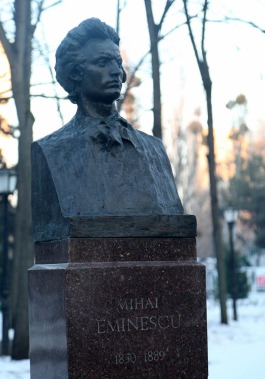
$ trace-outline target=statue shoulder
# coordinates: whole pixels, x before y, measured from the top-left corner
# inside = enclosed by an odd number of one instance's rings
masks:
[[[62,144],[71,138],[72,138],[73,132],[73,119],[72,119],[65,125],[59,129],[52,133],[34,142],[33,143],[33,144],[37,144],[43,149],[44,149]]]
[[[147,146],[156,148],[157,149],[165,151],[165,148],[163,143],[161,139],[159,138],[146,133],[138,130],[135,130],[138,136]]]

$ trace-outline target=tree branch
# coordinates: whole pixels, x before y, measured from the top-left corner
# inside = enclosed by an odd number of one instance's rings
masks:
[[[149,54],[151,53],[152,49],[150,48],[139,61],[133,70],[129,77],[128,84],[127,82],[127,87],[123,96],[123,99],[119,100],[119,108],[121,108],[121,106],[123,103],[123,102],[127,95],[128,91],[132,88],[131,85],[134,79],[136,73],[139,69]],[[184,22],[184,23],[177,25],[169,31],[162,36],[161,35],[158,39],[158,42],[162,41],[164,39],[170,34],[178,28],[183,26],[187,24],[187,22]],[[195,16],[191,16],[190,19],[198,17],[197,16],[196,14]]]
[[[49,6],[43,8],[43,11],[45,11],[51,8],[60,4],[60,2],[61,4],[63,0],[59,0],[55,1],[52,5],[51,3]]]
[[[45,0],[40,0],[39,4],[38,2],[38,7],[36,20],[34,24],[32,24],[32,37],[40,20],[43,9],[43,5]]]
[[[63,126],[64,122],[63,116],[61,110],[59,98],[56,89],[56,80],[54,76],[53,69],[52,71],[51,63],[49,57],[49,53],[48,55],[49,50],[48,46],[45,40],[45,36],[44,29],[42,30],[43,34],[43,40],[45,52],[44,53],[40,47],[40,52],[44,59],[46,63],[52,80],[52,84],[54,89],[54,97],[56,100],[57,110]]]
[[[177,25],[173,28],[163,35],[159,37],[158,41],[160,42],[177,29],[185,25],[187,25],[187,21],[182,23],[178,25]],[[198,14],[197,14],[193,16],[190,16],[190,20],[194,18],[197,18]]]
[[[63,100],[68,100],[68,97],[60,97],[56,95],[52,95],[38,94],[31,94],[31,97],[39,97],[48,99]]]
[[[127,87],[124,93],[122,98],[119,101],[119,109],[121,109],[121,107],[128,93],[128,92],[132,87],[131,85],[135,77],[136,72],[137,72],[143,63],[144,61],[151,51],[151,48],[150,50],[145,53],[145,54],[140,60],[134,68],[132,72],[129,77],[128,84],[127,82]]]
[[[259,26],[253,22],[251,21],[245,20],[239,19],[241,18],[231,17],[225,17],[224,20],[227,21],[235,21],[244,23],[249,25],[257,29],[263,33],[265,33],[265,29],[263,29]]]
[[[47,10],[63,2],[61,1],[63,0],[58,0],[51,4],[45,7],[44,6],[45,0],[40,0],[39,2],[37,14],[36,20],[34,24],[32,26],[32,35],[33,35],[40,20],[42,12]]]
[[[163,23],[167,13],[169,9],[174,2],[176,0],[167,0],[164,10],[159,23],[158,26],[158,32],[160,32]]]
[[[13,44],[10,43],[6,35],[6,33],[3,26],[2,22],[0,20],[0,40],[3,46],[5,52],[10,63],[11,62],[13,61],[15,57],[15,53]]]
[[[197,63],[200,70],[201,72],[201,61],[199,56],[197,47],[195,41],[190,21],[191,19],[188,12],[187,4],[187,0],[183,0],[185,16],[186,16],[186,19],[189,32],[191,41],[194,51]]]
[[[146,9],[146,12],[148,25],[149,31],[151,28],[156,35],[157,37],[158,31],[158,25],[155,23],[153,14],[151,0],[144,0],[145,5]],[[151,39],[151,43],[152,45],[152,41]]]
[[[205,41],[206,21],[206,17],[208,8],[208,0],[205,0],[203,8],[203,12],[202,29],[201,45],[202,57],[203,55],[203,60],[206,61]]]

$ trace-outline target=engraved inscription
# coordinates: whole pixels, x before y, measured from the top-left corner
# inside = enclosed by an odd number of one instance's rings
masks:
[[[163,360],[165,357],[165,352],[161,350],[162,351],[147,351],[144,356],[145,363],[146,362],[150,362],[155,361],[155,362]]]
[[[118,364],[122,365],[123,364],[127,364],[131,363],[134,364],[136,362],[137,358],[135,353],[123,353],[125,354],[120,353],[115,355],[115,363]]]
[[[166,353],[162,350],[150,350],[145,352],[143,356],[139,355],[137,356],[134,352],[130,353],[120,353],[115,355],[115,363],[118,365],[133,364],[138,363],[141,361],[145,363],[156,362],[164,360]]]
[[[97,327],[97,334],[116,333],[137,332],[168,329],[172,328],[175,329],[180,327],[180,315],[177,311],[173,314],[158,314],[157,313],[152,315],[147,315],[124,317],[113,319],[96,319]],[[158,310],[159,308],[158,297],[146,298],[140,297],[142,298],[117,299],[117,305],[118,311],[128,311],[128,312],[140,310]]]
[[[119,299],[118,302],[118,307],[122,310],[132,310],[143,309],[141,310],[148,309],[157,309],[158,307],[158,298],[156,297],[154,298],[150,298],[144,299],[146,298],[141,298]]]
[[[99,320],[96,320],[97,324],[97,332],[100,334],[104,333],[123,332],[127,332],[138,331],[138,332],[158,329],[179,328],[180,324],[180,315],[177,313],[173,315],[149,316],[139,316],[128,318],[121,318],[114,320],[107,320],[103,319]]]
[[[143,332],[175,329],[180,328],[181,321],[181,317],[178,311],[166,312],[163,306],[162,308],[158,297],[137,297],[135,298],[119,298],[115,300],[116,312],[120,317],[112,318],[100,318],[96,319],[96,333],[109,339],[110,334],[142,333]],[[175,359],[180,360],[180,352],[177,347],[175,351],[167,347],[157,346],[150,346],[147,350],[121,351],[117,351],[112,355],[105,358],[109,362],[119,365],[127,365],[131,366],[139,364],[155,364],[163,361],[171,355],[175,356]]]

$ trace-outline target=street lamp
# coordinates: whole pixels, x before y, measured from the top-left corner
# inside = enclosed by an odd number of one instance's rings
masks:
[[[15,170],[11,169],[7,169],[4,165],[0,170],[0,194],[2,198],[3,206],[3,255],[2,288],[2,292],[1,296],[2,300],[2,355],[9,355],[9,340],[8,333],[10,325],[10,315],[9,292],[9,269],[8,246],[8,236],[9,232],[8,227],[8,196],[13,193],[16,187],[16,175]]]
[[[224,215],[226,221],[228,226],[229,236],[230,255],[231,259],[230,261],[231,283],[231,291],[233,307],[233,318],[236,322],[238,320],[237,313],[236,301],[237,299],[237,287],[236,266],[235,257],[234,244],[233,231],[236,220],[237,222],[238,212],[232,207],[230,207],[225,210]]]

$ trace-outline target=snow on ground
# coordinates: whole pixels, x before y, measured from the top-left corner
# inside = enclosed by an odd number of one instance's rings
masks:
[[[213,300],[209,300],[207,306],[208,310],[208,339],[209,361],[209,379],[265,379],[265,292],[250,295],[249,299],[242,300],[238,301],[238,310],[239,322],[230,321],[228,326],[219,324],[219,308],[217,303]],[[29,361],[11,361],[9,357],[0,357],[0,379],[29,379]],[[232,318],[230,303],[228,309],[230,318]]]
[[[230,321],[228,326],[219,324],[219,310],[214,303],[208,302],[208,343],[209,365],[209,379],[265,379],[265,293],[259,293],[261,294],[251,295],[249,299],[238,301],[238,322]],[[229,306],[229,316],[232,318],[231,306]]]
[[[1,357],[0,360],[0,379],[29,379],[30,375],[29,360],[15,361],[11,361],[9,357]]]

